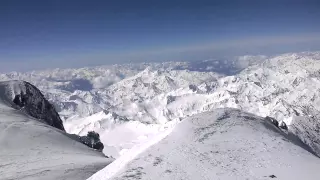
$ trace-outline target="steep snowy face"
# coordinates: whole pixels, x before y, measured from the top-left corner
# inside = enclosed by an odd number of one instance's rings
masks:
[[[64,127],[62,121],[59,116],[55,109],[48,101],[40,91],[36,87],[29,83],[24,81],[6,81],[4,82],[0,82],[0,92],[1,100],[10,105],[14,108],[18,109],[27,114],[35,118],[43,121],[49,125],[64,131]]]
[[[132,157],[133,161],[127,161],[121,157],[105,168],[92,176],[89,180],[103,180],[112,179],[116,180],[125,179],[163,179],[185,179],[189,180],[202,179],[206,180],[217,179],[231,180],[236,179],[249,179],[262,180],[274,178],[281,179],[306,179],[315,180],[319,179],[320,159],[309,152],[310,148],[304,144],[295,136],[285,131],[283,131],[264,118],[233,109],[217,109],[213,111],[199,114],[187,118],[177,125],[173,132],[161,141],[136,157]],[[113,166],[117,164],[120,166]]]

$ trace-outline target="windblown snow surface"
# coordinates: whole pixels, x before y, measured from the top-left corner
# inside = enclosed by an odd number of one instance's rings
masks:
[[[221,179],[226,180],[243,179],[265,180],[275,178],[283,180],[299,180],[303,179],[316,180],[320,179],[320,159],[310,152],[310,148],[304,144],[294,135],[286,131],[282,131],[269,121],[263,118],[234,109],[216,109],[214,111],[198,114],[185,119],[164,139],[135,158],[117,173],[113,173],[117,168],[111,164],[88,179],[91,180],[103,180],[107,179],[118,180],[151,180],[155,179],[164,180],[180,179],[187,180],[204,180]],[[118,163],[117,160],[113,163]]]
[[[81,143],[73,139],[74,137],[67,134],[63,131],[53,127],[40,120],[34,118],[26,114],[23,110],[15,109],[12,102],[15,93],[23,92],[24,83],[18,81],[0,82],[0,179],[7,180],[23,179],[24,180],[58,180],[67,179],[73,180],[86,179],[96,172],[109,164],[112,160],[107,158],[101,153],[89,148]]]

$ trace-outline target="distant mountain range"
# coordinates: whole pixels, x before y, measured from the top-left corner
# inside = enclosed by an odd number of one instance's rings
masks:
[[[181,62],[149,63],[118,65],[76,69],[59,69],[21,73],[0,74],[0,80],[10,80],[15,79],[28,81],[37,86],[57,110],[63,122],[65,130],[70,133],[81,135],[86,135],[89,131],[93,130],[99,133],[102,141],[105,145],[104,153],[116,157],[121,157],[131,150],[149,142],[158,135],[170,130],[186,118],[200,113],[214,111],[218,108],[234,108],[257,116],[274,118],[278,124],[285,125],[289,130],[282,130],[286,139],[292,136],[297,137],[315,156],[320,156],[320,121],[320,52],[305,52],[285,54],[273,57],[257,56],[246,56],[228,60],[208,60],[196,62]],[[240,176],[243,177],[254,178],[254,176]]]

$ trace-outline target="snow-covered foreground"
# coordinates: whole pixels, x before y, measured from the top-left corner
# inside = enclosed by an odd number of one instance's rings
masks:
[[[274,126],[271,122],[260,117],[233,109],[218,109],[213,111],[195,115],[186,119],[175,128],[171,134],[158,143],[136,157],[123,168],[119,169],[117,164],[108,166],[104,169],[93,175],[89,180],[101,180],[112,179],[117,180],[124,179],[129,180],[146,179],[150,180],[155,179],[166,179],[170,180],[175,179],[193,180],[200,179],[207,180],[218,179],[229,180],[240,179],[259,179],[264,180],[274,178],[285,180],[299,180],[303,179],[316,180],[320,179],[320,159],[313,154],[309,152],[310,148],[304,144],[295,136]],[[131,159],[131,156],[123,156],[122,160],[125,158]],[[122,163],[117,160],[113,163]]]
[[[100,172],[96,175],[93,176],[92,179],[106,179],[107,177],[111,177],[115,175],[118,171],[125,167],[128,163],[135,159],[138,155],[157,143],[170,134],[173,129],[174,128],[169,128],[171,129],[168,129],[163,132],[158,132],[157,135],[147,139],[145,142],[136,143],[135,145],[125,152],[118,158],[109,165],[103,169],[103,173],[102,171],[103,176],[99,175]]]
[[[60,180],[65,179],[76,180],[85,179],[112,162],[112,160],[107,158],[101,153],[92,149],[73,139],[74,137],[37,119],[31,117],[21,110],[12,108],[12,97],[8,95],[22,90],[20,89],[9,87],[13,84],[17,86],[17,82],[10,83],[1,81],[0,86],[0,180],[7,180],[19,179],[28,180]]]

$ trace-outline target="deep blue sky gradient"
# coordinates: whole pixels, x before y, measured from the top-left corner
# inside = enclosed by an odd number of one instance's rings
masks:
[[[320,50],[320,2],[313,0],[250,0],[228,0],[156,0],[66,0],[0,0],[0,71],[23,70],[56,67],[78,67],[92,65],[145,61],[188,60],[199,60],[203,58],[218,58],[223,56],[253,54],[270,54],[295,51]]]

